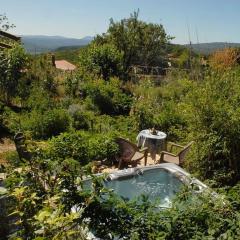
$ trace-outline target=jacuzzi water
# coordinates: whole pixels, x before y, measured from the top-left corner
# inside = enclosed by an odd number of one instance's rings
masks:
[[[174,174],[167,170],[162,168],[155,168],[157,169],[151,168],[153,169],[146,169],[143,171],[139,171],[137,174],[124,176],[105,182],[106,187],[113,190],[117,195],[125,199],[130,200],[136,199],[142,195],[146,195],[150,201],[154,201],[159,200],[161,207],[169,207],[172,199],[173,199],[177,192],[179,192],[184,184],[181,180],[174,175]]]
[[[201,192],[208,187],[198,180],[190,176],[190,174],[185,171],[180,167],[174,164],[170,163],[165,163],[152,166],[140,167],[118,171],[113,173],[109,174],[108,179],[104,183],[105,187],[112,190],[119,196],[125,199],[132,200],[137,198],[142,195],[148,196],[149,200],[154,203],[157,199],[161,202],[155,202],[158,204],[156,210],[160,210],[162,208],[168,208],[172,206],[172,201],[175,196],[177,192],[181,191],[183,186],[194,186],[197,190],[194,192]],[[95,240],[100,239],[94,236],[94,229],[88,232],[88,239]],[[91,178],[85,181],[85,187],[91,188]],[[113,239],[119,239],[117,236]]]

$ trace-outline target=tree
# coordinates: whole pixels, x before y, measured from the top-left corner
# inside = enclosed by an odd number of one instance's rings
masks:
[[[3,96],[3,100],[7,103],[9,104],[10,102],[10,98],[14,96],[16,96],[15,95],[17,91],[19,80],[21,77],[23,68],[24,68],[27,59],[26,54],[24,50],[19,44],[12,42],[11,47],[10,49],[4,49],[4,50],[0,52],[0,92]],[[10,29],[15,27],[14,25],[9,23],[8,19],[5,14],[0,14],[0,30],[6,31]],[[9,39],[3,39],[3,41],[7,43],[11,42],[11,40]]]
[[[22,75],[22,71],[24,68],[27,61],[27,56],[24,50],[20,45],[16,44],[10,49],[6,49],[0,52],[0,91],[3,96],[5,102],[9,104],[12,96],[13,98],[16,94],[19,81]]]
[[[112,44],[110,44],[106,43],[101,45],[91,44],[90,46],[83,50],[81,52],[79,59],[80,66],[84,68],[87,72],[91,72],[96,74],[103,78],[104,80],[108,80],[112,76],[118,76],[121,74],[122,70],[122,65],[123,57],[121,52]]]
[[[7,29],[13,28],[16,26],[14,25],[9,23],[7,16],[4,14],[0,14],[0,30],[7,31],[9,30]]]
[[[110,24],[106,34],[100,35],[97,36],[94,41],[97,44],[101,45],[105,43],[110,43],[114,45],[119,51],[123,53],[123,68],[125,73],[127,73],[131,65],[136,64],[151,66],[156,65],[154,66],[164,65],[164,58],[166,54],[166,46],[171,37],[167,35],[162,25],[160,24],[147,23],[142,21],[138,19],[138,12],[134,12],[130,17],[131,18],[123,19],[119,22],[114,22],[113,18],[110,20]]]

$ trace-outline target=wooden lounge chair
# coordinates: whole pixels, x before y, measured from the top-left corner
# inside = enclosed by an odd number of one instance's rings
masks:
[[[120,169],[124,167],[128,167],[128,165],[130,165],[135,168],[140,161],[140,160],[144,158],[145,160],[144,164],[146,165],[147,163],[147,159],[148,149],[147,147],[140,149],[133,143],[125,139],[121,138],[117,138],[116,141],[116,142],[119,146],[119,154],[116,158],[118,161],[118,169]]]
[[[163,150],[160,154],[160,158],[159,163],[174,163],[181,166],[183,165],[184,159],[187,153],[190,149],[190,148],[193,143],[193,141],[191,142],[185,146],[184,146],[170,142],[169,141],[170,147],[170,152],[164,151]],[[173,154],[172,151],[173,147],[175,147],[181,149],[178,153],[179,154]]]

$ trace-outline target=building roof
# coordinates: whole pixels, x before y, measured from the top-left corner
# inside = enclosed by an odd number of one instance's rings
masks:
[[[76,66],[65,60],[56,60],[55,63],[57,69],[60,69],[66,71],[71,71],[76,69]]]
[[[21,38],[12,34],[5,32],[1,30],[0,31],[0,49],[11,48],[12,48],[11,44],[9,44],[5,42],[4,43],[4,39],[10,39],[14,41],[20,42]]]
[[[0,36],[3,37],[7,37],[5,38],[11,39],[15,41],[20,41],[21,39],[22,38],[15,35],[5,32],[1,30],[0,31]]]

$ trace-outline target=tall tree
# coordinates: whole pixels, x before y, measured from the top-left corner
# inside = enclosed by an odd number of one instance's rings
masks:
[[[24,68],[27,61],[27,56],[23,48],[18,44],[16,44],[10,49],[6,49],[2,51],[0,51],[0,91],[3,97],[3,100],[8,104],[10,103],[10,99],[16,95],[17,90],[19,81],[22,75],[22,71]]]
[[[0,30],[7,31],[9,30],[7,29],[14,28],[15,26],[14,24],[10,24],[10,22],[8,20],[7,16],[4,14],[0,14]]]
[[[8,39],[4,39],[3,41],[7,43],[11,42],[11,48],[0,51],[0,92],[3,97],[3,100],[8,104],[10,103],[10,99],[16,94],[19,81],[20,78],[22,74],[22,71],[26,63],[27,57],[25,52],[23,48],[17,43]],[[14,25],[9,23],[7,16],[4,14],[0,14],[0,30],[7,31],[11,28],[15,27]]]
[[[110,43],[114,45],[119,51],[123,53],[123,66],[125,73],[127,73],[131,65],[160,66],[164,64],[164,59],[166,55],[166,46],[169,41],[172,37],[168,36],[165,31],[163,26],[160,24],[147,23],[142,21],[138,19],[138,12],[134,12],[129,18],[116,22],[112,19],[110,20],[110,24],[106,34],[98,35],[95,39],[95,43],[99,44]]]

